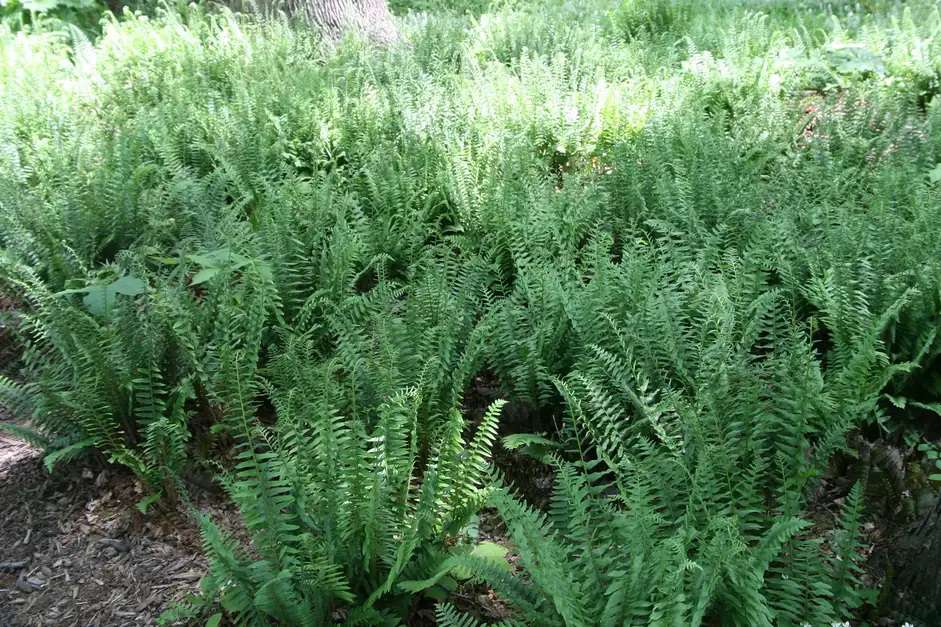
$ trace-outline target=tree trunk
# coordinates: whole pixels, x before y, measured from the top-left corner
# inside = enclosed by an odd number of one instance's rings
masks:
[[[388,44],[398,39],[398,32],[385,0],[285,0],[285,6],[289,14],[303,17],[309,24],[323,32],[329,39],[336,40],[349,30],[358,30],[377,43]]]
[[[889,583],[891,587],[891,603],[901,616],[920,625],[941,625],[941,497],[939,497],[931,511],[905,536],[896,548],[896,555],[890,560],[894,565],[894,576]]]

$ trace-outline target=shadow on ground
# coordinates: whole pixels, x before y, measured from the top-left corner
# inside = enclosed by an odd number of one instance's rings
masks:
[[[199,549],[198,532],[190,518],[171,511],[143,515],[133,507],[145,494],[135,478],[119,468],[98,464],[77,464],[50,475],[42,465],[41,452],[0,432],[0,625],[97,625],[153,625],[162,611],[195,591],[206,566]],[[199,504],[202,509],[225,516],[215,501]]]

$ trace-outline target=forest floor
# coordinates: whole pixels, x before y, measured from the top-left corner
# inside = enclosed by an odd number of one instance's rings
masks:
[[[134,506],[144,495],[142,488],[132,475],[113,466],[86,463],[51,475],[43,466],[40,451],[0,432],[0,625],[54,625],[64,627],[75,625],[154,625],[160,613],[197,590],[199,581],[206,571],[197,525],[190,517],[172,509],[152,511],[145,517]],[[195,506],[219,519],[232,515],[221,495],[207,492]]]

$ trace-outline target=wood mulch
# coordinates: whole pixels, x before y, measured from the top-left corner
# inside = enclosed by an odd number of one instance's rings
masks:
[[[171,507],[142,515],[134,506],[146,494],[133,476],[119,467],[87,462],[57,469],[51,476],[43,466],[41,452],[0,432],[0,625],[41,625],[70,626],[153,625],[164,610],[197,591],[199,579],[206,573],[206,563],[200,551],[198,528],[190,517]],[[220,494],[205,493],[195,505],[217,518],[230,518],[233,513]]]

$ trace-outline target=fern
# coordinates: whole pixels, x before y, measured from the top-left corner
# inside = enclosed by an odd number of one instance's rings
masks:
[[[496,438],[496,423],[503,403],[494,403],[466,446],[461,439],[464,422],[454,411],[450,425],[430,447],[434,453],[425,460],[418,436],[418,413],[423,401],[417,389],[393,391],[375,408],[366,407],[353,395],[349,406],[345,392],[356,390],[355,379],[337,387],[330,373],[343,363],[326,364],[318,375],[298,381],[292,372],[285,372],[269,390],[279,413],[276,435],[256,423],[244,403],[238,414],[241,430],[234,472],[224,482],[239,509],[261,559],[237,564],[223,546],[207,546],[213,575],[218,581],[243,581],[247,596],[236,605],[242,620],[250,621],[254,611],[289,624],[321,624],[342,606],[354,620],[372,621],[371,616],[405,611],[398,582],[438,568],[447,558],[446,546],[456,538],[486,497],[489,452]],[[279,364],[279,369],[309,348],[302,342],[295,342]],[[248,400],[254,396],[254,385],[246,381],[239,394]]]
[[[158,495],[187,498],[184,478],[195,464],[211,465],[241,512],[251,548],[203,520],[204,545],[213,565],[203,601],[181,608],[178,616],[200,617],[215,600],[240,624],[372,624],[410,620],[418,595],[446,590],[456,569],[488,582],[532,624],[826,624],[847,619],[861,605],[858,489],[833,535],[807,513],[816,487],[854,433],[904,439],[938,406],[941,305],[939,207],[941,14],[931,1],[869,2],[862,18],[852,3],[649,0],[498,3],[397,1],[409,45],[376,50],[351,40],[327,51],[293,23],[195,7],[105,22],[97,39],[56,35],[46,20],[17,35],[0,25],[0,337],[11,363],[0,364],[0,406],[30,427],[0,426],[43,448],[50,466],[89,452],[128,466]],[[555,481],[546,512],[518,499],[489,468],[500,416],[509,439],[551,466]],[[512,574],[474,557],[467,521],[488,502],[500,509],[525,572]],[[473,623],[442,603],[440,622]]]

